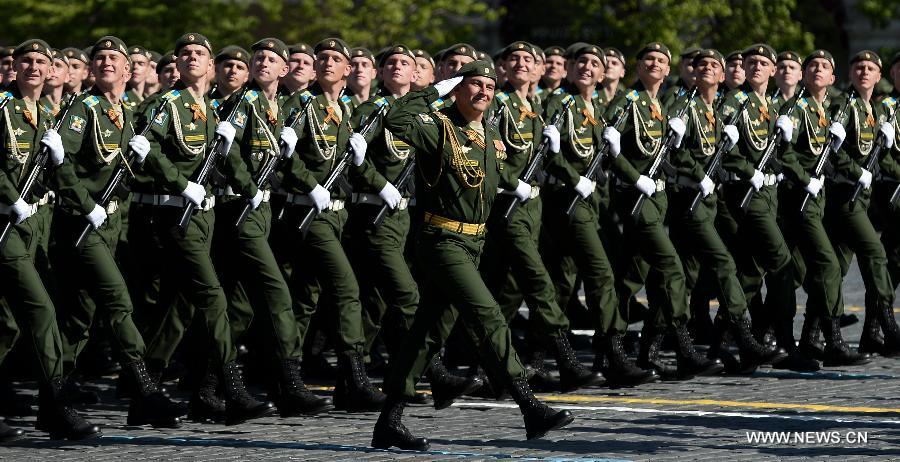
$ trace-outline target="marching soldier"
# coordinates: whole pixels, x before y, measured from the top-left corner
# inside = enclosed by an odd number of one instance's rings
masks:
[[[214,105],[221,105],[246,84],[249,78],[249,74],[250,54],[241,47],[234,45],[225,46],[215,57],[214,62],[216,73],[215,89],[211,92],[210,97],[215,101]]]
[[[802,79],[802,58],[796,53],[792,51],[781,52],[777,57],[776,63],[775,82],[778,90],[772,100],[773,105],[778,108],[775,112],[780,113],[781,106],[794,97],[799,83]]]
[[[76,94],[82,91],[88,72],[90,60],[87,54],[78,48],[70,47],[62,50],[69,63],[69,78],[65,85],[65,94]]]
[[[368,100],[372,91],[372,83],[377,75],[376,63],[372,52],[365,48],[352,48],[350,51],[351,59],[350,63],[351,71],[346,83],[351,93],[342,96],[342,100],[352,111],[360,105]]]
[[[288,89],[288,94],[292,94],[305,89],[315,80],[315,75],[314,64],[315,58],[313,49],[310,45],[303,43],[300,43],[289,46],[290,59],[289,62],[289,72],[281,82]]]
[[[171,89],[179,79],[179,75],[176,63],[177,58],[174,54],[174,51],[168,51],[161,57],[157,65],[157,72],[160,85],[160,90],[157,95],[164,93]]]
[[[129,49],[129,59],[132,63],[131,74],[126,86],[126,91],[123,97],[123,102],[132,109],[136,109],[145,97],[145,89],[147,81],[147,77],[150,72],[150,52],[143,47],[139,46],[134,46]]]
[[[414,395],[416,383],[432,357],[438,352],[457,316],[461,318],[471,338],[477,341],[482,360],[496,383],[504,383],[523,412],[528,439],[536,438],[572,422],[573,418],[568,411],[557,412],[536,399],[528,386],[524,368],[512,346],[511,334],[497,304],[477,272],[477,263],[484,241],[485,227],[499,182],[501,157],[505,148],[496,130],[485,125],[483,117],[493,100],[496,75],[488,62],[475,61],[461,67],[458,76],[422,91],[410,93],[396,101],[387,116],[386,128],[416,149],[419,184],[427,193],[420,196],[425,213],[417,248],[423,271],[422,302],[410,331],[385,383],[389,397],[373,430],[372,446],[378,448],[398,447],[402,449],[428,450],[429,444],[425,438],[415,438],[401,422],[405,402]],[[430,112],[430,104],[453,91],[454,104],[439,111]]]
[[[609,47],[605,49],[607,65],[606,71],[602,83],[602,87],[606,101],[611,101],[618,95],[626,90],[619,86],[626,73],[626,61],[623,53],[615,48]]]
[[[665,90],[661,98],[662,104],[669,108],[680,99],[686,96],[689,91],[694,87],[694,83],[695,77],[693,65],[693,59],[701,49],[695,46],[690,46],[682,51],[679,57],[678,71],[679,75],[678,80],[672,86]]]
[[[158,69],[158,65],[162,56],[161,54],[155,51],[148,50],[149,57],[149,61],[143,96],[146,98],[160,91],[160,83],[158,77],[159,74]]]
[[[538,89],[537,94],[540,98],[543,105],[551,94],[565,82],[567,69],[565,54],[566,50],[562,47],[558,46],[552,46],[543,50],[545,57],[545,71]]]
[[[0,88],[6,87],[12,82],[16,80],[16,72],[14,64],[14,59],[13,55],[16,47],[12,46],[7,46],[0,48]]]
[[[887,254],[888,262],[888,268],[892,286],[895,291],[900,282],[900,213],[900,206],[895,202],[890,202],[894,193],[900,190],[900,145],[896,141],[897,137],[900,133],[900,123],[895,118],[894,127],[895,133],[895,142],[893,147],[887,154],[883,155],[881,162],[881,175],[876,176],[876,181],[873,193],[875,201],[883,215],[885,225],[881,235],[881,240]],[[896,106],[900,100],[900,51],[892,57],[890,65],[890,78],[894,88],[891,93],[883,98],[881,102],[882,110],[886,113],[891,110],[896,110]]]
[[[733,91],[743,85],[746,79],[746,75],[743,64],[744,57],[741,51],[732,51],[725,59],[726,64],[725,69],[725,84],[727,88],[727,91]]]
[[[42,91],[43,93],[41,100],[45,110],[55,116],[59,114],[63,100],[64,89],[69,80],[69,60],[60,50],[52,49],[53,60],[47,80]]]
[[[415,49],[413,52],[415,56],[417,73],[416,71],[415,78],[411,85],[411,91],[419,91],[433,84],[435,80],[435,61],[427,51],[420,49]]]

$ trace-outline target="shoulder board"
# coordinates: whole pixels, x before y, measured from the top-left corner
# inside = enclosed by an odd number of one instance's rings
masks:
[[[376,106],[380,108],[389,105],[388,99],[384,97],[380,97],[376,99],[373,102]]]
[[[0,102],[7,100],[5,99],[9,99],[13,98],[13,96],[12,92],[6,91],[1,93],[0,94]]]
[[[98,97],[94,95],[84,98],[83,103],[89,108],[91,108],[97,105],[100,101]]]
[[[631,89],[633,90],[631,90],[625,94],[625,98],[631,101],[636,101],[639,97],[639,92],[636,90]]]
[[[443,107],[445,103],[444,100],[439,98],[439,99],[430,104],[430,108],[434,111],[435,111]]]
[[[170,102],[175,100],[179,98],[180,96],[180,91],[176,90],[171,90],[166,93],[163,96],[164,99]]]
[[[352,103],[352,97],[348,95],[343,95],[340,99],[343,103],[348,105]]]
[[[495,95],[496,98],[502,102],[505,103],[510,99],[508,94],[505,92],[497,92]]]
[[[808,107],[809,103],[808,103],[806,98],[803,98],[797,101],[797,105],[803,109],[805,109]]]
[[[244,98],[247,102],[252,103],[256,100],[258,99],[258,92],[255,90],[248,90],[245,95]]]
[[[743,91],[739,91],[735,94],[735,98],[739,103],[743,103],[748,97],[748,95]]]
[[[896,105],[897,101],[897,99],[893,97],[888,96],[883,99],[882,104],[887,108],[892,108]]]
[[[310,99],[314,97],[312,93],[308,90],[304,90],[299,96],[301,100],[301,102],[305,103]]]

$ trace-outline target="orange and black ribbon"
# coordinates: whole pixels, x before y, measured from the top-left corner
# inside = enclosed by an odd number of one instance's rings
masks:
[[[105,112],[109,118],[115,125],[117,129],[122,130],[123,127],[119,117],[119,113],[117,112],[115,108],[110,108]]]
[[[767,107],[765,106],[760,105],[759,108],[760,116],[760,120],[764,120],[768,121],[772,119],[770,115]]]
[[[651,117],[660,121],[663,121],[663,117],[661,113],[655,103],[651,103],[650,105]]]
[[[591,115],[590,111],[586,108],[582,109],[582,115],[586,118],[582,121],[581,126],[585,126],[588,124],[595,126],[598,124],[597,120]]]
[[[705,116],[707,120],[710,125],[715,125],[715,116],[713,112],[711,111],[705,111]]]
[[[827,125],[827,119],[826,121],[824,110],[820,107],[816,109],[819,117],[818,122],[818,126],[821,127],[826,127]]]
[[[333,107],[329,106],[326,109],[326,116],[324,120],[323,124],[327,124],[329,121],[333,121],[336,125],[339,125],[341,121],[340,120],[337,116],[335,112]]]
[[[26,109],[25,109],[23,113],[25,119],[27,123],[29,123],[32,127],[36,129],[37,127],[37,121],[34,115],[32,114],[30,110]]]
[[[203,122],[207,122],[207,117],[204,113],[200,104],[194,102],[190,107],[193,113],[192,117],[192,121],[202,120]]]
[[[875,127],[875,120],[871,112],[868,112],[866,118],[866,125],[870,127]]]
[[[270,108],[266,110],[266,115],[269,123],[273,126],[277,124],[277,117],[273,110]]]
[[[523,108],[520,113],[518,122],[523,122],[526,117],[532,119],[536,118],[537,114],[534,112],[529,111]]]

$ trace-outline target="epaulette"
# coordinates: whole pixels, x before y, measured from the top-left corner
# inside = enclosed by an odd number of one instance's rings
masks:
[[[348,105],[352,104],[352,97],[349,95],[343,95],[340,99],[344,104]]]
[[[91,108],[97,105],[100,101],[98,97],[94,95],[91,95],[83,100],[83,104],[84,104],[89,108]]]
[[[797,105],[803,109],[806,110],[809,104],[806,99],[807,98],[802,98],[797,101]]]
[[[633,89],[631,90],[625,94],[625,98],[631,101],[636,101],[639,97],[639,92]]]
[[[380,108],[390,104],[386,97],[380,97],[376,99],[373,102],[376,106]]]
[[[505,92],[496,92],[495,97],[503,103],[506,103],[510,100],[509,95]]]
[[[0,93],[0,102],[13,98],[13,96],[12,92],[8,91],[3,91],[5,92]]]
[[[245,94],[244,99],[249,103],[253,103],[254,101],[258,99],[258,92],[255,90],[248,90]]]
[[[432,111],[436,111],[444,107],[445,103],[445,102],[441,97],[430,104],[430,107]]]
[[[163,100],[164,98],[167,102],[171,102],[177,100],[180,96],[180,91],[176,90],[171,90],[169,91],[163,95]]]
[[[743,103],[748,97],[748,95],[743,91],[739,91],[735,93],[735,99],[736,99],[738,103],[743,104]]]

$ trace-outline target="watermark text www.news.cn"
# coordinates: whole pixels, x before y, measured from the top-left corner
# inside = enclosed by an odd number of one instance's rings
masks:
[[[746,443],[755,444],[794,445],[863,445],[868,444],[869,438],[868,432],[862,431],[818,431],[796,432],[767,432],[760,431],[756,432],[745,432]]]

